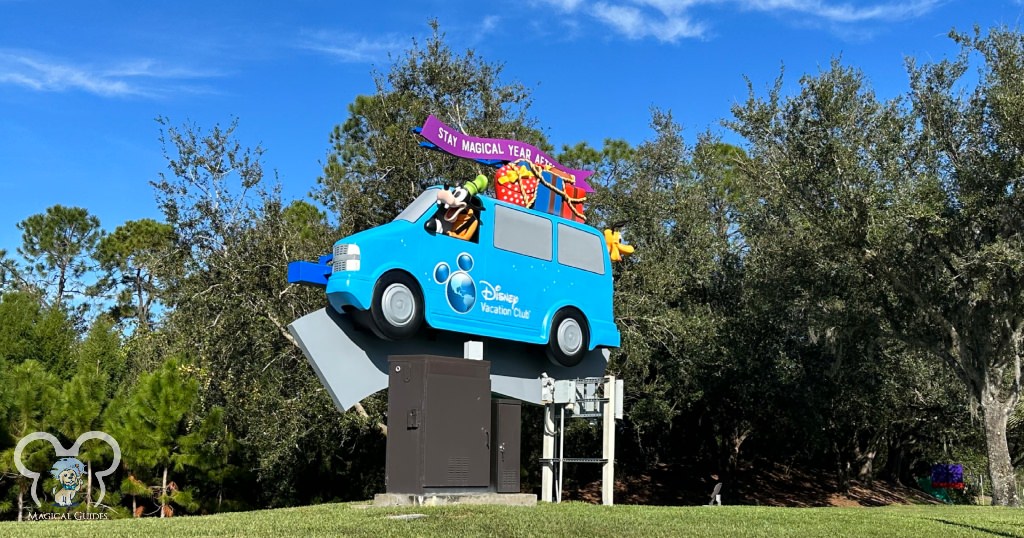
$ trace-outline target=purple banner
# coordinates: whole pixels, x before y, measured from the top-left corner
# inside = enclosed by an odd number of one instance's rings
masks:
[[[525,159],[539,165],[549,165],[553,168],[572,175],[576,181],[575,185],[585,192],[594,192],[585,180],[594,172],[568,168],[558,163],[544,152],[532,145],[514,140],[479,138],[462,133],[430,115],[422,127],[421,136],[448,153],[459,157],[473,159],[489,159],[505,161],[513,161]]]

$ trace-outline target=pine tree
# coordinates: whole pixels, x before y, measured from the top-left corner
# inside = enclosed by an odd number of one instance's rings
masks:
[[[38,361],[27,360],[10,369],[0,371],[0,387],[6,387],[0,394],[6,405],[0,405],[0,409],[7,408],[2,420],[7,426],[8,432],[15,443],[26,435],[38,431],[45,431],[51,408],[58,395],[56,377],[46,371]],[[25,496],[32,484],[31,480],[20,473],[14,462],[15,446],[0,452],[0,476],[13,478],[17,485],[17,519],[21,522],[25,506]],[[42,472],[52,463],[53,449],[48,443],[37,441],[28,444],[21,456],[23,464],[31,470]]]
[[[222,508],[226,484],[238,475],[241,470],[231,461],[238,448],[238,443],[223,421],[225,413],[223,407],[214,407],[195,430],[180,439],[181,451],[175,457],[175,470],[180,471],[186,466],[194,468],[210,483],[216,487],[217,495],[217,512]]]
[[[86,338],[77,350],[76,372],[60,393],[49,422],[72,444],[81,434],[101,428],[101,418],[110,401],[114,387],[122,375],[124,362],[122,358],[120,337],[110,320],[102,317],[95,322]],[[88,441],[81,447],[78,458],[87,465],[86,501],[87,506],[92,504],[92,491],[93,463],[107,459],[110,455],[110,448],[105,442]]]
[[[135,473],[151,474],[155,470],[160,474],[160,485],[152,488],[155,492],[154,496],[160,506],[161,517],[165,516],[170,501],[190,509],[194,504],[186,491],[172,491],[168,482],[169,471],[176,459],[181,458],[183,453],[181,438],[185,435],[186,418],[198,398],[198,383],[186,375],[177,360],[169,359],[158,371],[143,375],[128,396],[116,422],[116,437],[119,441],[126,467]],[[121,488],[125,493],[134,496],[138,495],[136,487],[129,483]]]
[[[47,209],[45,213],[33,215],[16,225],[22,232],[23,245],[17,250],[28,262],[28,269],[39,280],[37,285],[52,292],[52,305],[61,305],[67,296],[85,293],[85,286],[81,280],[90,269],[90,257],[98,241],[102,236],[99,220],[84,208],[56,205]]]

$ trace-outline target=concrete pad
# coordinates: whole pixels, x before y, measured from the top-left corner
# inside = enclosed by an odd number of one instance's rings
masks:
[[[511,494],[486,492],[482,493],[423,494],[405,494],[383,493],[375,495],[373,503],[375,507],[412,506],[435,506],[459,504],[470,505],[537,506],[537,496],[533,494]]]
[[[402,514],[400,515],[395,515],[387,516],[387,519],[404,520],[413,520],[427,518],[428,516],[424,514]]]

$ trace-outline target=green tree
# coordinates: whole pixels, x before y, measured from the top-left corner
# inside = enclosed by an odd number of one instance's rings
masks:
[[[16,264],[13,259],[9,258],[6,249],[0,249],[0,293],[11,287],[18,282],[19,272]]]
[[[40,294],[26,291],[17,291],[0,295],[0,359],[5,359],[10,365],[15,366],[26,360],[34,360],[42,364],[47,371],[68,378],[74,373],[74,348],[77,336],[73,325],[66,312],[59,308],[42,306]]]
[[[109,320],[101,316],[93,324],[83,342],[77,347],[76,354],[77,363],[74,375],[65,383],[54,405],[49,423],[72,444],[82,433],[101,429],[108,405],[124,376],[124,362],[122,354],[120,337]],[[87,480],[85,493],[87,504],[92,505],[92,482],[94,462],[104,461],[111,456],[109,447],[106,443],[87,441],[80,449],[78,459],[87,464]]]
[[[216,493],[216,510],[220,511],[223,506],[225,493],[231,482],[239,477],[241,471],[235,463],[239,447],[237,442],[224,421],[224,408],[214,407],[203,419],[201,423],[190,433],[180,439],[182,450],[175,458],[175,469],[180,471],[187,467],[195,469],[205,481],[213,487]]]
[[[0,373],[0,386],[6,387],[0,394],[6,400],[0,409],[7,408],[3,418],[10,439],[4,440],[2,446],[10,446],[0,453],[0,474],[14,480],[16,487],[18,521],[21,521],[25,507],[25,496],[32,484],[29,478],[21,475],[14,462],[15,445],[22,438],[34,432],[47,430],[51,409],[58,393],[56,377],[47,371],[42,364],[33,360],[27,360]],[[21,456],[25,466],[34,471],[45,473],[53,462],[54,451],[47,442],[35,441],[27,445]]]
[[[85,285],[81,280],[87,273],[92,253],[102,234],[99,221],[84,208],[56,205],[47,209],[45,213],[33,215],[16,225],[22,232],[22,246],[18,248],[18,253],[25,258],[29,265],[29,271],[38,278],[42,287],[51,293],[52,304],[62,305],[66,295],[82,295],[85,291]]]
[[[1018,34],[997,30],[984,37],[955,36],[966,50],[957,60],[911,69],[912,89],[909,101],[877,102],[860,73],[836,63],[817,77],[803,77],[799,95],[783,100],[778,82],[765,99],[754,96],[734,109],[733,127],[750,142],[751,158],[742,171],[761,187],[762,212],[750,225],[776,229],[777,241],[760,244],[761,249],[793,249],[777,255],[796,261],[796,252],[804,252],[802,278],[810,337],[825,341],[830,360],[845,365],[885,358],[886,339],[895,338],[911,351],[925,352],[948,365],[983,411],[995,505],[1019,504],[1006,442],[1006,418],[1019,396],[1021,323],[1021,264],[1019,168],[1015,155],[1019,107],[1014,106],[1023,43]],[[979,52],[984,63],[980,79],[970,96],[962,96],[958,82],[968,66],[968,49]]]
[[[76,373],[84,372],[97,376],[104,390],[101,394],[101,399],[105,401],[111,399],[121,387],[128,374],[125,353],[125,347],[120,333],[111,319],[101,315],[94,321],[84,339],[78,346],[76,352]]]
[[[802,77],[800,93],[781,103],[778,82],[767,99],[736,108],[737,130],[751,141],[750,158],[738,163],[749,184],[753,201],[744,207],[742,230],[748,250],[744,261],[752,313],[771,320],[778,329],[779,351],[797,359],[788,363],[794,397],[803,402],[805,415],[789,426],[808,435],[808,446],[830,454],[835,469],[842,478],[868,478],[891,422],[882,411],[899,407],[901,380],[887,382],[884,373],[898,371],[904,356],[888,348],[877,301],[881,291],[863,255],[873,213],[885,211],[887,186],[906,140],[885,128],[892,126],[898,134],[905,127],[898,104],[879,104],[859,72],[835,63],[820,75]]]
[[[431,21],[432,36],[422,45],[414,40],[412,47],[397,59],[387,73],[374,72],[375,94],[358,96],[349,106],[349,119],[334,128],[330,138],[331,148],[314,196],[338,217],[342,236],[390,221],[427,186],[442,182],[461,183],[486,170],[474,163],[418,147],[419,138],[409,130],[421,125],[431,113],[460,131],[474,136],[518,139],[545,148],[546,141],[527,116],[530,99],[529,92],[519,83],[501,82],[502,66],[487,62],[471,50],[456,55],[447,44],[436,21]]]
[[[716,260],[709,226],[705,226],[707,207],[697,199],[699,182],[693,168],[692,151],[684,141],[680,127],[669,112],[654,109],[651,121],[654,137],[632,149],[622,144],[606,144],[606,158],[615,171],[606,181],[596,180],[593,206],[601,207],[598,222],[622,223],[626,240],[636,248],[636,253],[614,267],[616,281],[615,316],[624,340],[610,367],[631,386],[629,401],[629,425],[645,450],[643,458],[648,465],[682,456],[668,447],[681,445],[672,433],[684,415],[699,403],[703,393],[696,382],[702,361],[716,360],[723,351],[716,344],[724,318],[709,306]]]
[[[155,498],[160,507],[160,517],[164,517],[168,503],[173,502],[189,509],[193,504],[190,494],[184,490],[173,491],[168,485],[168,474],[175,461],[182,453],[181,439],[186,433],[186,419],[196,402],[198,394],[198,382],[186,374],[182,365],[173,359],[165,362],[158,371],[143,375],[124,402],[124,407],[112,425],[120,444],[126,467],[137,473],[156,470],[161,484],[153,488]],[[126,493],[134,496],[137,488],[127,488]]]
[[[47,422],[72,443],[83,433],[97,429],[101,415],[106,403],[106,379],[92,371],[80,371],[64,384]],[[92,474],[93,462],[104,455],[96,450],[98,443],[90,443],[81,449],[77,458],[87,464],[87,475],[85,496],[87,504],[92,504]]]
[[[148,331],[151,327],[153,308],[164,287],[160,275],[168,275],[168,269],[175,261],[175,242],[173,226],[150,219],[142,219],[124,223],[99,241],[96,251],[96,259],[104,274],[95,287],[99,293],[114,293],[116,302],[112,309],[116,319],[135,318],[138,328]]]
[[[258,469],[259,477],[271,486],[258,490],[274,503],[290,503],[295,501],[278,499],[278,494],[291,496],[298,474],[291,471],[295,460],[311,448],[299,444],[298,437],[329,425],[315,418],[333,406],[286,329],[287,322],[322,306],[322,291],[287,284],[286,273],[288,261],[317,258],[327,248],[323,238],[335,236],[321,211],[302,201],[284,205],[276,188],[266,185],[257,151],[242,147],[230,129],[206,132],[191,125],[168,130],[165,149],[174,176],[157,183],[168,224],[172,225],[186,259],[167,294],[167,301],[173,306],[160,339],[166,340],[166,351],[188,353],[196,357],[196,375],[203,387],[200,404],[201,415],[223,406],[228,430],[235,433],[247,468]]]
[[[138,497],[152,497],[153,492],[150,487],[136,477],[133,473],[129,473],[122,481],[119,490],[121,494],[131,497],[132,501],[132,517],[142,517],[138,510]]]
[[[574,169],[590,170],[595,173],[586,180],[596,191],[588,195],[585,205],[585,211],[588,223],[598,227],[617,223],[608,219],[608,214],[616,205],[616,200],[611,197],[611,186],[622,178],[632,176],[635,163],[635,149],[624,140],[606,139],[600,151],[583,142],[571,146],[565,145],[556,157],[559,163]]]
[[[187,124],[180,128],[171,126],[168,119],[162,117],[157,120],[161,127],[160,140],[171,175],[161,173],[158,181],[151,182],[156,191],[158,202],[168,225],[172,226],[180,245],[188,248],[188,261],[198,265],[210,254],[222,254],[230,251],[231,245],[224,241],[247,227],[251,216],[254,188],[263,187],[263,147],[244,148],[234,135],[239,123],[236,117],[225,129],[216,124],[208,133],[195,124]],[[193,264],[186,269],[196,268]]]
[[[1020,157],[1024,132],[1024,34],[997,27],[984,35],[976,28],[974,35],[950,34],[963,50],[956,59],[916,67],[911,61],[911,100],[915,117],[920,123],[916,149],[927,157],[928,173],[917,185],[918,197],[906,216],[888,224],[889,237],[899,242],[893,261],[912,270],[888,273],[897,292],[890,308],[902,315],[899,331],[909,343],[932,352],[950,366],[982,408],[994,505],[1020,506],[1016,480],[1007,442],[1007,421],[1020,398],[1024,332],[1024,162]],[[965,74],[973,64],[972,53],[980,60],[979,79],[971,91],[963,91]]]

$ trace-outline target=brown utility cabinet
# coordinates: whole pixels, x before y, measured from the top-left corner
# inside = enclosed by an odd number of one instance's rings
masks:
[[[520,453],[521,431],[521,401],[512,399],[493,399],[491,406],[491,426],[494,434],[492,443],[491,458],[491,485],[496,493],[520,493]]]
[[[386,492],[391,493],[414,494],[490,491],[491,444],[490,363],[486,361],[425,355],[389,356],[388,433],[386,456]]]

